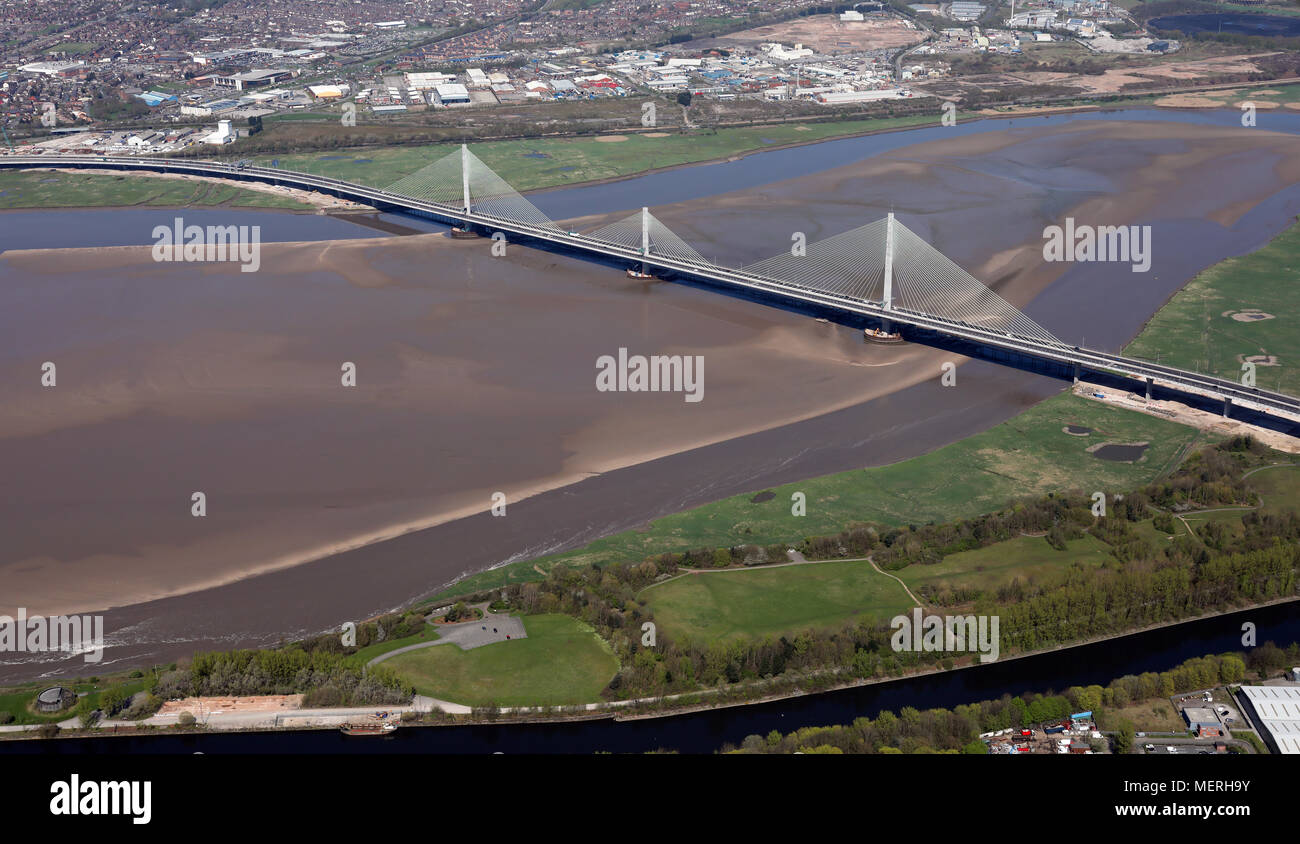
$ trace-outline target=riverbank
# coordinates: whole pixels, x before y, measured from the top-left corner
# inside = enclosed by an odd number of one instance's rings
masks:
[[[738,721],[743,712],[795,701],[829,700],[838,694],[901,685],[947,676],[957,679],[1021,661],[1065,654],[1127,639],[1213,621],[1220,618],[1277,609],[1300,603],[1298,595],[1243,607],[1205,613],[1197,617],[1149,625],[1113,636],[1097,637],[1071,644],[1010,655],[988,665],[972,660],[948,668],[934,667],[889,677],[855,679],[809,689],[795,688],[754,698],[689,703],[659,709],[665,701],[735,693],[736,689],[705,690],[666,697],[594,704],[556,714],[530,708],[531,714],[521,715],[518,709],[503,709],[474,716],[463,713],[436,716],[446,721],[402,721],[400,732],[419,731],[426,728],[435,733],[453,731],[458,728],[580,724],[590,722],[609,722],[613,724],[658,724],[671,729],[673,720],[685,720],[695,716],[731,712]],[[55,737],[59,740],[131,738],[160,738],[165,735],[190,736],[237,734],[264,736],[291,733],[337,733],[339,724],[363,714],[367,716],[380,706],[331,713],[327,710],[312,710],[313,717],[328,717],[330,722],[313,725],[247,726],[218,729],[159,727],[136,729],[116,722],[104,728],[64,730]],[[1032,689],[1021,684],[1010,694],[1026,691],[1059,692],[1067,685],[1087,685],[1095,675],[1090,674],[1072,682],[1051,684]],[[32,734],[40,727],[32,726],[22,729],[0,728],[0,742],[39,738]],[[386,707],[391,712],[429,712],[415,707]],[[1240,623],[1223,625],[1233,638],[1240,635]],[[1134,670],[1111,674],[1108,679],[1141,672]],[[794,683],[810,681],[823,674],[794,679]],[[653,711],[622,711],[647,706],[654,707]],[[1300,624],[1300,614],[1292,612],[1293,623]],[[282,717],[296,717],[296,713],[286,711]],[[958,684],[980,689],[979,684]],[[1138,652],[1127,648],[1124,653]]]
[[[74,210],[92,208],[106,209],[149,206],[247,209],[307,212],[321,210],[357,210],[365,207],[316,193],[253,183],[233,183],[229,180],[168,173],[133,173],[128,176],[116,171],[57,169],[0,170],[0,211],[47,209]]]

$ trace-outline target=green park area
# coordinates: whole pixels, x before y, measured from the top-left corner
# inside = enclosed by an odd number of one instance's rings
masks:
[[[472,706],[547,706],[579,704],[600,701],[600,693],[618,670],[618,659],[589,626],[567,615],[548,614],[523,616],[527,637],[482,646],[466,651],[453,644],[439,645],[399,654],[384,662],[384,666],[413,684],[419,694]]]
[[[993,428],[924,455],[889,465],[842,472],[731,497],[659,519],[642,528],[601,539],[573,551],[514,564],[467,578],[431,600],[541,578],[534,565],[546,570],[557,562],[576,565],[638,561],[663,552],[753,544],[795,543],[807,536],[832,535],[855,523],[874,522],[896,526],[966,518],[1001,509],[1017,498],[1071,489],[1121,491],[1138,487],[1174,468],[1197,431],[1167,420],[1116,408],[1064,392]],[[1098,459],[1086,449],[1105,441],[1150,443],[1142,458],[1133,464]],[[797,491],[806,495],[806,516],[792,516],[792,497]],[[1065,434],[1066,425],[1090,428],[1088,436]]]
[[[896,573],[915,591],[925,590],[930,593],[968,589],[990,593],[1017,578],[1042,585],[1076,564],[1099,566],[1111,557],[1109,545],[1087,533],[1081,538],[1067,541],[1065,551],[1054,549],[1043,536],[1022,536],[981,548],[945,556],[941,562],[931,565],[911,565]]]
[[[1264,511],[1275,512],[1300,509],[1300,465],[1290,464],[1261,469],[1251,474],[1248,479],[1249,485],[1261,495],[1261,507]]]
[[[837,561],[745,569],[690,573],[648,587],[638,596],[653,609],[657,624],[675,635],[703,643],[734,637],[759,637],[815,628],[837,627],[848,619],[861,619],[874,624],[885,621],[916,606],[898,580],[875,570],[868,561]]]
[[[148,681],[140,677],[118,678],[110,681],[95,678],[85,681],[65,681],[61,684],[79,695],[80,710],[74,705],[55,713],[39,712],[35,706],[35,699],[40,692],[58,683],[51,681],[36,683],[26,683],[0,690],[0,724],[27,725],[61,722],[76,717],[78,711],[88,711],[98,707],[100,697],[111,688],[125,700],[145,689]]]
[[[1256,362],[1256,386],[1293,395],[1300,394],[1300,334],[1295,321],[1300,315],[1300,225],[1295,225],[1261,249],[1240,257],[1228,259],[1200,273],[1153,316],[1139,336],[1125,350],[1125,354],[1235,380],[1241,378],[1243,361]]]
[[[300,210],[310,210],[313,206],[291,198],[210,181],[177,178],[53,172],[47,171],[2,171],[0,175],[0,209],[34,208],[156,206],[193,207],[230,206]]]

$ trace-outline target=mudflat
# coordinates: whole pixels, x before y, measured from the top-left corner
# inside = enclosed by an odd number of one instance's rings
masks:
[[[545,523],[511,528],[508,548],[498,519],[484,518],[499,491],[511,507],[635,465],[662,474],[681,470],[664,457],[728,446],[728,465],[754,467],[690,481],[664,508],[765,486],[767,474],[805,465],[811,474],[900,459],[991,425],[1053,388],[1024,373],[997,374],[978,389],[918,391],[952,355],[920,346],[871,347],[852,330],[686,286],[624,278],[621,270],[514,245],[493,258],[489,242],[416,235],[323,243],[263,244],[260,271],[242,274],[236,264],[155,264],[147,247],[10,251],[0,257],[0,376],[0,465],[5,466],[1,612],[62,613],[120,607],[212,589],[212,601],[234,600],[221,586],[322,558],[348,559],[346,579],[333,567],[274,618],[229,607],[230,628],[194,633],[187,642],[245,641],[336,624],[351,595],[359,615],[402,603],[416,581],[433,588],[468,570],[550,550],[558,519],[571,543],[647,512],[632,488],[607,490],[599,519],[582,506],[551,506]],[[742,265],[788,249],[795,231],[813,241],[896,212],[905,224],[1068,341],[1089,320],[1088,337],[1122,344],[1190,274],[1241,246],[1241,221],[1300,177],[1300,139],[1280,133],[1177,124],[1093,120],[1038,128],[1027,126],[917,144],[809,177],[656,209],[655,213],[710,260]],[[1068,214],[1093,224],[1192,219],[1197,224],[1156,252],[1153,273],[1043,263],[1041,231]],[[602,392],[596,389],[597,360],[624,347],[631,354],[702,357],[703,401],[687,402],[683,392]],[[140,637],[164,640],[184,628],[193,602],[157,602]],[[874,447],[837,450],[836,466],[804,457],[864,439],[863,407],[896,437]],[[430,527],[473,524],[442,544]],[[57,387],[39,384],[44,361],[58,364]],[[191,516],[191,494],[206,495],[207,516]],[[341,366],[356,364],[357,386],[341,385]],[[1281,204],[1269,219],[1278,230],[1288,221]],[[781,442],[747,436],[782,428]],[[419,531],[430,542],[392,544]],[[619,216],[573,221],[583,229]],[[1115,315],[1116,295],[1134,303]]]

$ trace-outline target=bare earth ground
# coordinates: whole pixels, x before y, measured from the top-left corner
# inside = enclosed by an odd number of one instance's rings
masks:
[[[174,716],[186,711],[196,715],[212,715],[301,709],[304,694],[289,694],[291,695],[221,696],[179,699],[166,701],[158,711],[158,716]]]
[[[737,32],[716,38],[693,42],[697,48],[746,46],[753,47],[763,43],[779,42],[787,47],[799,42],[821,54],[826,54],[898,47],[919,43],[922,39],[921,33],[894,19],[856,22],[841,22],[836,15],[818,15]]]
[[[1192,408],[1177,402],[1149,400],[1131,393],[1118,392],[1113,389],[1081,381],[1072,389],[1075,394],[1088,399],[1174,421],[1209,432],[1216,439],[1248,434],[1272,448],[1291,454],[1300,454],[1300,441],[1293,437],[1268,429],[1246,424],[1220,415]]]
[[[1094,75],[1044,71],[1003,74],[1033,84],[1061,84],[1075,87],[1087,93],[1104,94],[1119,92],[1127,86],[1158,81],[1171,85],[1207,76],[1228,73],[1248,74],[1259,70],[1252,60],[1276,53],[1261,53],[1154,64],[1140,69],[1129,68],[1108,70],[1099,75]]]

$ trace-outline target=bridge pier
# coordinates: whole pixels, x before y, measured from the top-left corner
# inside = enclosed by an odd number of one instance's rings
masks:
[[[1223,406],[1222,414],[1224,418],[1229,418],[1229,413],[1232,403],[1231,397],[1225,397],[1224,401]]]
[[[1150,400],[1152,396],[1152,390],[1153,378],[1149,377],[1145,377],[1145,399]]]
[[[1074,363],[1073,379],[1073,383],[1077,385],[1079,383],[1081,375],[1081,365],[1078,361]]]

